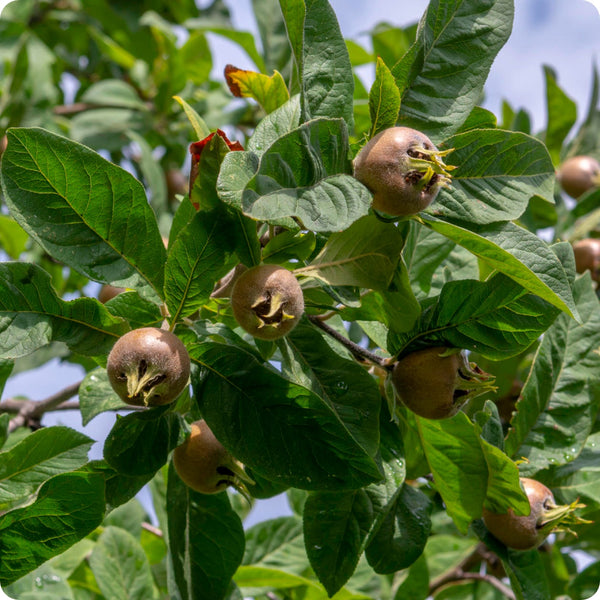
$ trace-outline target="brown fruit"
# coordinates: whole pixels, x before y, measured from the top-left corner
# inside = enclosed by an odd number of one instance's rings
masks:
[[[587,191],[595,187],[600,186],[600,162],[594,158],[582,155],[569,158],[562,163],[556,173],[557,179],[563,190],[572,198],[577,199]]]
[[[174,466],[179,476],[186,485],[195,491],[205,494],[211,494],[223,491],[230,485],[238,489],[243,486],[241,480],[250,480],[243,471],[242,465],[235,459],[231,455],[216,438],[204,419],[191,424],[191,432],[185,442],[174,450],[173,457]]]
[[[598,281],[600,276],[600,239],[596,238],[587,238],[573,243],[573,248],[577,272],[582,273],[589,270],[594,281]]]
[[[297,324],[304,311],[304,300],[302,290],[296,278],[292,272],[282,267],[275,265],[259,265],[244,271],[236,280],[231,293],[231,301],[234,317],[243,329],[255,337],[260,339],[271,340],[279,338],[289,333]]]
[[[113,286],[108,284],[104,284],[101,288],[98,295],[98,300],[103,304],[107,302],[115,297],[121,293],[125,291],[125,288]]]
[[[536,548],[542,544],[549,534],[558,529],[564,529],[564,523],[575,524],[585,522],[572,514],[575,509],[583,507],[576,503],[569,505],[557,505],[551,490],[541,483],[535,480],[522,477],[520,481],[523,489],[528,498],[531,507],[530,514],[526,516],[516,516],[511,508],[504,514],[494,513],[484,507],[483,512],[483,520],[488,530],[500,541],[510,548],[518,550],[527,550]]]
[[[372,138],[360,151],[354,161],[354,176],[373,193],[373,208],[392,216],[406,216],[415,214],[423,210],[433,202],[441,187],[449,185],[450,179],[449,170],[453,168],[445,165],[442,159],[449,151],[440,152],[426,135],[416,130],[405,127],[392,127],[381,132]]]
[[[108,356],[107,369],[109,380],[114,390],[124,402],[137,406],[157,406],[170,403],[182,392],[188,383],[190,372],[190,360],[185,346],[175,334],[158,328],[147,327],[131,331],[124,335],[116,342]]]
[[[455,415],[467,400],[492,389],[493,378],[474,365],[468,363],[462,351],[443,347],[430,347],[407,355],[393,365],[391,379],[396,392],[403,404],[419,416],[430,419],[444,419]]]

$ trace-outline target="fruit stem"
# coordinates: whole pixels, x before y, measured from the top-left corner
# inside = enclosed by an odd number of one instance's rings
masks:
[[[360,360],[366,360],[384,369],[390,370],[392,367],[388,359],[377,355],[363,347],[353,342],[349,339],[330,326],[317,316],[313,315],[308,315],[308,319],[315,325],[346,347],[354,356]]]

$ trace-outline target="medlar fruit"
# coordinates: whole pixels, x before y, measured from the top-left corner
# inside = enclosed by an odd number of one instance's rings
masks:
[[[510,548],[518,550],[528,550],[536,548],[542,544],[551,532],[559,530],[568,530],[566,524],[577,524],[585,521],[572,514],[574,510],[584,506],[576,502],[569,505],[557,505],[551,490],[541,483],[533,479],[522,477],[520,481],[523,489],[528,498],[531,507],[530,514],[526,516],[516,516],[511,508],[504,514],[495,513],[483,507],[483,520],[488,530],[500,541]]]
[[[462,351],[444,347],[430,347],[407,355],[394,363],[391,374],[391,380],[396,393],[404,405],[419,416],[430,419],[442,419],[454,416],[468,400],[493,388],[493,377],[479,369],[474,363],[468,363]]]
[[[244,472],[243,465],[232,456],[217,439],[204,419],[191,423],[191,432],[185,442],[176,448],[173,453],[173,460],[175,469],[181,479],[187,486],[196,491],[205,494],[213,494],[223,491],[230,485],[242,492],[246,490],[243,481],[253,482]]]
[[[589,270],[594,281],[598,281],[600,276],[600,239],[596,238],[587,238],[578,241],[573,244],[573,249],[577,272],[582,273]]]
[[[103,284],[98,294],[98,300],[104,304],[126,290],[126,288],[119,287],[113,286],[109,284]]]
[[[137,406],[157,406],[170,403],[182,392],[187,385],[190,373],[190,360],[186,348],[179,338],[171,332],[153,327],[145,327],[128,332],[117,341],[108,356],[107,367],[108,378],[114,390],[124,402]]]
[[[441,188],[450,184],[449,170],[454,168],[444,164],[442,158],[452,150],[440,152],[425,134],[407,127],[392,127],[377,134],[362,148],[354,160],[354,177],[369,189],[373,195],[373,208],[392,216],[406,216],[418,213],[431,204]]]
[[[556,173],[557,179],[563,190],[572,198],[577,199],[587,191],[595,187],[600,186],[600,162],[593,157],[581,155],[569,158],[562,163]]]
[[[253,267],[243,272],[236,280],[231,293],[231,301],[234,317],[243,329],[258,339],[273,340],[286,335],[295,327],[304,311],[304,300],[302,290],[296,278],[292,272],[280,266],[268,264]]]

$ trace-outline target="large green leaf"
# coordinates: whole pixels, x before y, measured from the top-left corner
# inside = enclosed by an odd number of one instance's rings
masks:
[[[49,274],[33,263],[0,263],[0,358],[16,358],[24,356],[54,341],[65,342],[71,350],[87,356],[96,356],[108,353],[115,341],[129,329],[128,325],[121,319],[111,315],[108,310],[94,299],[82,298],[69,301],[64,301],[58,297],[52,286]]]
[[[379,444],[379,417],[381,401],[378,387],[373,378],[364,367],[357,363],[343,347],[329,337],[325,337],[304,319],[285,339],[279,346],[283,356],[282,367],[283,373],[292,381],[312,391],[329,405],[342,420],[347,431],[366,454],[375,457]]]
[[[301,93],[302,101],[303,121],[318,117],[342,117],[351,129],[353,122],[353,101],[354,79],[347,48],[339,27],[335,13],[327,0],[313,0],[309,3],[302,0],[280,0],[280,5],[285,21],[288,35],[294,56]]]
[[[79,397],[81,416],[83,425],[87,425],[92,419],[103,412],[119,409],[124,410],[131,408],[123,402],[113,389],[108,379],[106,369],[102,368],[98,368],[87,373],[79,388]]]
[[[304,506],[304,536],[307,554],[313,569],[331,597],[342,587],[354,572],[364,548],[373,517],[371,502],[364,489],[341,492],[316,492],[309,495]]]
[[[362,416],[355,414],[353,391],[347,386],[339,387],[334,404],[329,399],[286,379],[273,369],[259,363],[253,355],[241,349],[218,343],[206,342],[189,348],[191,359],[201,367],[200,378],[194,382],[194,392],[206,420],[217,437],[232,454],[259,474],[272,481],[303,489],[323,489],[358,488],[382,477],[373,458],[352,434],[357,422],[363,417],[366,424],[372,422],[367,408]]]
[[[509,222],[480,226],[464,223],[460,224],[439,220],[435,217],[423,214],[424,221],[429,227],[465,248],[484,261],[491,268],[500,271],[521,285],[530,292],[537,295],[571,316],[578,318],[568,277],[563,266],[551,247],[536,235],[521,227]]]
[[[99,537],[89,557],[89,564],[99,587],[104,597],[116,600],[148,600],[154,597],[154,587],[152,573],[148,559],[138,540],[129,532],[119,527],[107,526]]]
[[[171,320],[175,323],[199,310],[209,299],[216,282],[229,271],[230,249],[230,231],[225,225],[229,224],[229,219],[220,220],[216,214],[212,219],[206,218],[210,213],[199,212],[177,237],[169,251],[166,267],[165,296]]]
[[[520,286],[500,273],[485,281],[465,280],[449,282],[442,288],[441,294],[424,309],[414,328],[410,331],[403,333],[389,332],[388,343],[390,352],[396,354],[434,345],[445,345],[474,351],[492,359],[505,358],[519,353],[531,345],[556,319],[558,310],[536,296],[529,294]]]
[[[369,93],[369,108],[371,123],[370,137],[374,136],[384,129],[394,126],[398,118],[400,106],[400,93],[393,76],[389,68],[382,59],[378,55],[376,66],[376,76]]]
[[[522,133],[492,129],[477,129],[453,136],[444,142],[444,147],[455,148],[448,158],[449,163],[458,167],[452,171],[452,182],[448,188],[442,189],[437,199],[430,209],[433,214],[469,224],[483,224],[517,219],[527,207],[531,197],[537,194],[553,202],[554,178],[554,168],[546,147],[538,140]]]
[[[308,266],[297,270],[296,273],[318,278],[333,286],[355,286],[377,290],[388,290],[395,273],[404,242],[402,235],[396,226],[389,223],[384,223],[370,214],[361,218],[342,232],[332,234],[321,251]]]
[[[190,489],[180,480],[171,464],[169,468],[167,490],[168,535],[171,569],[169,580],[169,591],[171,596],[187,600],[194,600],[198,598],[209,600],[223,600],[232,577],[242,560],[244,553],[244,533],[241,521],[232,508],[226,492],[210,495],[200,494]]]
[[[556,74],[550,66],[544,66],[544,71],[546,87],[547,121],[547,125],[545,133],[545,143],[555,164],[559,164],[563,142],[577,120],[577,104],[558,86]]]
[[[155,218],[146,198],[143,186],[127,172],[112,164],[84,146],[44,130],[35,128],[27,129],[11,129],[8,133],[9,144],[2,161],[2,184],[5,200],[15,219],[52,256],[97,281],[128,287],[151,286],[158,295],[162,294],[164,270],[156,267],[165,263],[165,251]]]
[[[36,499],[33,503],[0,516],[0,585],[5,586],[13,582],[54,556],[61,553],[93,531],[101,523],[105,513],[104,490],[104,478],[99,474],[76,472],[57,475],[42,485]]]
[[[309,122],[281,136],[260,155],[249,152],[231,152],[224,158],[217,185],[220,198],[254,219],[283,223],[293,228],[298,225],[289,217],[296,217],[308,229],[315,231],[340,231],[368,212],[371,201],[371,195],[366,188],[347,173],[351,172],[348,154],[348,137],[345,123],[340,119],[328,119],[320,118]]]
[[[480,100],[489,71],[497,54],[510,36],[514,11],[513,0],[432,0],[419,25],[416,42],[392,70],[402,94],[400,124],[413,127],[431,135],[434,141],[440,141],[457,130],[467,118],[473,108]]]
[[[506,450],[509,455],[528,457],[528,463],[521,465],[522,472],[531,475],[550,466],[558,466],[574,459],[581,451],[594,425],[600,402],[600,383],[597,378],[600,367],[600,357],[593,349],[600,347],[600,304],[594,291],[590,277],[587,273],[575,282],[574,295],[582,322],[578,324],[565,315],[560,315],[545,335],[537,351],[533,365],[522,391],[506,442]]]
[[[55,475],[76,469],[86,462],[88,452],[93,442],[90,438],[68,427],[56,426],[41,429],[28,436],[7,451],[0,453],[0,510],[5,510],[26,500],[34,493],[41,484]]]
[[[139,412],[135,412],[123,417],[119,417],[107,437],[104,446],[104,457],[107,463],[119,473],[130,476],[152,475],[166,463],[169,454],[180,442],[180,417],[174,413],[164,412],[169,407],[161,407]]]
[[[417,417],[418,428],[426,457],[434,477],[436,487],[444,501],[448,513],[453,519],[459,530],[465,534],[472,520],[480,517],[484,503],[504,513],[510,507],[519,515],[528,514],[530,508],[529,503],[519,484],[519,475],[517,467],[505,454],[481,438],[477,429],[464,413],[460,412],[452,418],[440,420],[431,420]]]

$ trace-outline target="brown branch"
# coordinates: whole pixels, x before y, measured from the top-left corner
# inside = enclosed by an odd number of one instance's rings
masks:
[[[506,585],[496,577],[492,575],[469,571],[469,569],[478,564],[484,559],[487,563],[490,559],[490,554],[485,545],[481,543],[476,546],[473,552],[463,559],[456,567],[432,580],[429,586],[429,593],[432,597],[438,590],[447,585],[457,584],[463,582],[473,580],[486,582],[494,587],[510,600],[516,600],[516,596],[510,587]]]
[[[309,315],[308,318],[311,322],[346,347],[354,356],[360,360],[365,360],[382,368],[386,369],[390,368],[388,359],[379,356],[352,341],[326,323],[316,315]]]
[[[21,402],[21,406],[17,414],[9,423],[9,432],[13,432],[20,427],[25,426],[31,422],[39,420],[44,413],[48,411],[54,410],[60,405],[69,400],[78,393],[82,381],[79,381],[50,396],[43,400],[39,401],[31,401],[29,400]]]
[[[163,531],[147,522],[142,522],[141,527],[145,530],[154,535],[161,538],[163,537]]]

